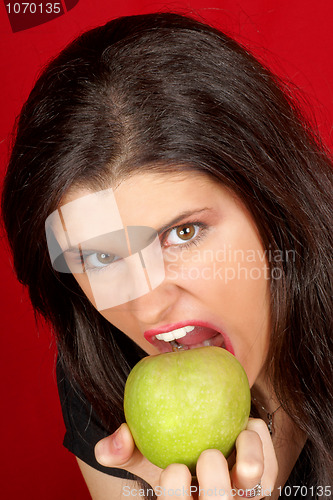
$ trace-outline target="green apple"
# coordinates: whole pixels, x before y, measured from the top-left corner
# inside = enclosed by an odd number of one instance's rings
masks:
[[[198,456],[206,449],[218,449],[227,457],[233,449],[237,436],[246,426],[249,417],[251,396],[247,376],[242,366],[232,354],[219,347],[203,347],[177,352],[171,352],[144,358],[133,368],[126,382],[124,398],[124,407],[125,417],[137,447],[148,460],[163,469],[172,463],[186,464],[194,475]]]

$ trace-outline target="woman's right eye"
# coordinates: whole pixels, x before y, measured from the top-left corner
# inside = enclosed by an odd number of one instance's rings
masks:
[[[116,255],[103,252],[96,252],[84,257],[84,260],[86,269],[103,268],[115,262],[121,258],[122,257],[120,257]]]

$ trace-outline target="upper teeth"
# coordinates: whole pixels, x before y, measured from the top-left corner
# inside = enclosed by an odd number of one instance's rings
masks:
[[[168,342],[184,337],[186,334],[194,330],[195,326],[184,326],[186,327],[179,328],[172,331],[166,332],[161,334],[157,334],[156,337],[157,339],[162,340]]]

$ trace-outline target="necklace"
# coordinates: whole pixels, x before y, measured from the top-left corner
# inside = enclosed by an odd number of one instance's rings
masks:
[[[271,413],[267,411],[267,409],[254,397],[251,398],[258,403],[261,408],[261,409],[265,411],[267,420],[268,420],[267,425],[271,437],[273,436],[274,428],[273,422],[273,418],[276,412],[281,408],[282,404],[281,404],[272,412]]]

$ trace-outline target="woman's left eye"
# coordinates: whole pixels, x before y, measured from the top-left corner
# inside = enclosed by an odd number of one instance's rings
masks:
[[[165,239],[164,243],[166,246],[186,244],[186,243],[191,241],[196,238],[199,232],[200,228],[199,224],[187,223],[171,229],[168,235]]]

